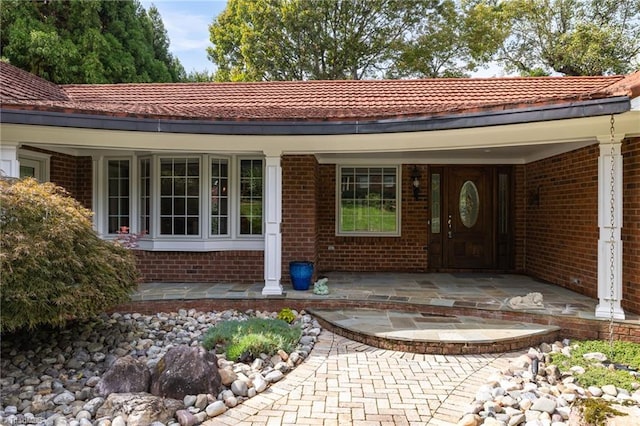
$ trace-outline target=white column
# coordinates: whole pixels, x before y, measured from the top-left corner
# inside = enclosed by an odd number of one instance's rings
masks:
[[[282,210],[282,171],[280,153],[276,155],[269,153],[265,159],[265,192],[264,203],[265,225],[264,266],[264,273],[265,285],[262,292],[263,295],[281,295],[283,291],[281,283],[282,255],[282,236],[281,232]]]
[[[598,218],[599,230],[598,253],[598,293],[599,303],[596,308],[595,317],[610,318],[612,314],[615,319],[624,319],[625,315],[621,305],[622,295],[622,244],[621,235],[623,211],[623,161],[621,153],[621,136],[612,137],[599,137],[600,147],[600,154],[598,162]]]
[[[19,144],[16,142],[4,141],[0,141],[0,176],[19,178],[20,176],[20,170],[18,158],[18,148]]]

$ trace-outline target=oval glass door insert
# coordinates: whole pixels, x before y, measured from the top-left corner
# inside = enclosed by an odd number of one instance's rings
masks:
[[[464,226],[468,228],[472,228],[476,224],[479,213],[479,194],[476,185],[471,181],[465,181],[461,188],[459,198],[459,208],[460,218]]]

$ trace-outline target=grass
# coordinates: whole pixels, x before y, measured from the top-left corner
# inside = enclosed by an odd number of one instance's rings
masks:
[[[281,349],[289,353],[296,347],[302,334],[301,328],[296,325],[291,325],[280,319],[258,318],[253,317],[242,321],[237,320],[225,321],[209,329],[203,339],[202,345],[206,350],[218,349],[226,354],[226,358],[231,361],[238,361],[249,362],[263,354],[270,356],[275,354]]]
[[[572,349],[570,358],[557,352],[551,355],[552,364],[556,365],[564,372],[575,366],[585,367],[585,373],[576,377],[577,383],[584,387],[593,386],[600,387],[609,384],[631,391],[633,383],[639,381],[630,372],[618,369],[613,370],[601,365],[596,361],[584,359],[583,355],[592,352],[600,352],[606,355],[609,361],[615,364],[619,364],[636,369],[640,369],[640,344],[635,343],[618,341],[614,342],[612,352],[608,342],[596,340],[576,342],[577,347]]]

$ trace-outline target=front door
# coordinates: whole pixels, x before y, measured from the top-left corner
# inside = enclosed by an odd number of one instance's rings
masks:
[[[446,167],[432,167],[431,172],[431,200],[430,207],[431,213],[429,247],[429,269],[460,270],[503,269],[511,262],[502,258],[511,255],[510,250],[503,250],[501,246],[501,233],[509,232],[508,222],[509,211],[508,204],[510,189],[504,182],[503,175],[508,176],[498,166],[450,166]]]

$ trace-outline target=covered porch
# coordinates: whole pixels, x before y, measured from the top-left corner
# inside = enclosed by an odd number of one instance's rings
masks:
[[[354,340],[382,348],[422,353],[477,353],[514,350],[564,338],[608,339],[612,329],[615,339],[640,341],[640,316],[628,314],[625,320],[595,318],[595,308],[598,301],[567,289],[518,274],[470,273],[375,273],[331,272],[326,274],[330,291],[328,295],[315,295],[312,290],[298,291],[287,285],[281,295],[262,295],[263,283],[246,284],[210,283],[142,283],[129,304],[119,308],[123,311],[151,313],[184,309],[253,309],[275,311],[286,307],[307,310],[314,314],[325,328]],[[534,291],[543,295],[542,308],[514,308],[509,302],[513,297],[524,296]]]

